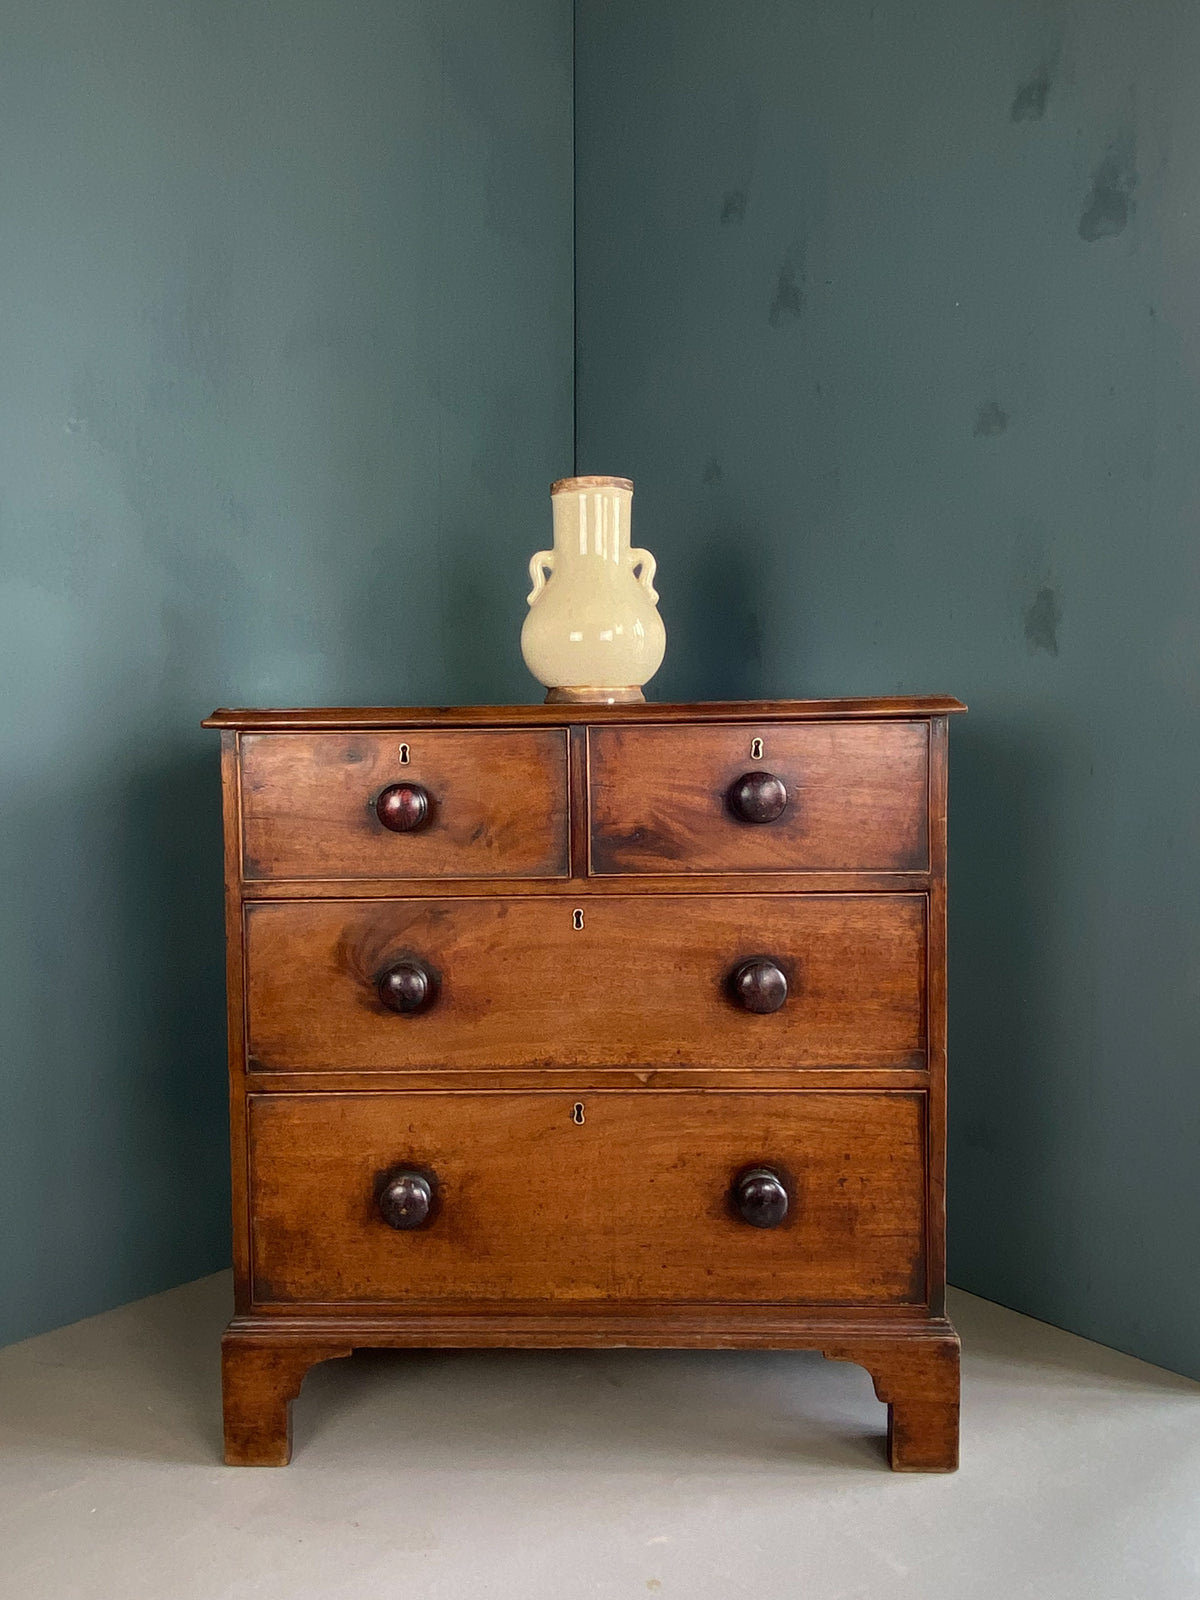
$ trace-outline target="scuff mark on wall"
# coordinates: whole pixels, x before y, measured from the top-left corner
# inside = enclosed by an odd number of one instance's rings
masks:
[[[1031,652],[1041,651],[1057,657],[1059,650],[1057,631],[1063,616],[1060,594],[1054,588],[1044,587],[1039,589],[1033,601],[1025,608],[1024,615],[1025,638]]]
[[[1014,122],[1026,120],[1040,120],[1044,115],[1049,94],[1052,87],[1052,78],[1049,66],[1044,63],[1031,77],[1019,85],[1010,108],[1010,120]]]
[[[980,404],[977,410],[973,431],[975,437],[993,437],[1003,434],[1007,429],[1009,416],[994,398]]]
[[[1045,114],[1048,101],[1058,77],[1062,52],[1062,39],[1060,35],[1053,43],[1034,73],[1017,86],[1010,108],[1010,118],[1012,122],[1041,120]]]
[[[743,189],[736,189],[725,193],[720,215],[721,225],[728,225],[732,223],[741,223],[744,219],[747,203],[747,192]]]
[[[1078,227],[1079,236],[1088,242],[1118,235],[1124,231],[1134,207],[1132,192],[1138,179],[1133,163],[1133,144],[1130,138],[1127,151],[1117,146],[1111,146],[1093,175],[1092,185]]]
[[[780,327],[785,324],[800,319],[804,305],[804,288],[806,276],[800,249],[794,247],[788,251],[780,267],[768,318],[771,327]]]

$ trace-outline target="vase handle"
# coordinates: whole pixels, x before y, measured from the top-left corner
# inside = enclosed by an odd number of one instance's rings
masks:
[[[656,558],[645,548],[632,547],[629,552],[631,564],[639,581],[652,601],[657,603],[659,596],[653,581],[656,574]]]
[[[532,605],[544,589],[547,581],[546,573],[554,570],[554,551],[538,551],[530,560],[529,571],[533,587],[527,598],[527,604]]]

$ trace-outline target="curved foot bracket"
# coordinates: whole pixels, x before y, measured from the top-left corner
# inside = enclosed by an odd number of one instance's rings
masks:
[[[291,1406],[310,1367],[326,1360],[350,1356],[352,1345],[318,1340],[269,1340],[260,1335],[246,1335],[229,1331],[222,1340],[222,1373],[226,1464],[248,1466],[286,1466],[291,1458]]]
[[[839,1343],[823,1349],[824,1357],[861,1365],[870,1373],[877,1397],[888,1405],[888,1460],[895,1471],[951,1472],[958,1468],[959,1432],[959,1339],[953,1332],[945,1334]]]

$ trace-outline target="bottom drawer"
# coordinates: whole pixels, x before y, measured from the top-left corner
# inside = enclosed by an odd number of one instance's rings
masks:
[[[641,1092],[556,1093],[257,1094],[249,1108],[252,1275],[256,1303],[686,1300],[871,1304],[925,1302],[925,1096],[917,1091]]]

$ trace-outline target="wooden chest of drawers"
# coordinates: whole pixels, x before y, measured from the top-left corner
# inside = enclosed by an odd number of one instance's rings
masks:
[[[811,1348],[867,1367],[889,1412],[889,1459],[895,1469],[950,1470],[958,1460],[958,1340],[944,1313],[946,722],[956,700],[906,700],[350,711],[218,711],[205,725],[222,729],[236,1305],[223,1347],[227,1461],[285,1465],[290,1453],[290,1405],[311,1365],[363,1346],[617,1346]]]

